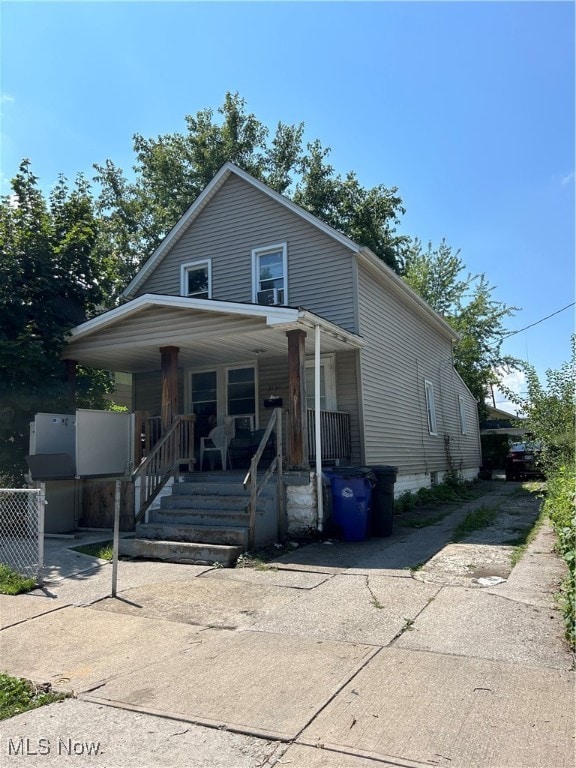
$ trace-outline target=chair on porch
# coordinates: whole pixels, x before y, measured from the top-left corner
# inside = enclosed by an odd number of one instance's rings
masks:
[[[210,459],[210,469],[214,470],[214,454],[220,454],[221,466],[223,470],[227,469],[229,463],[228,450],[229,441],[232,435],[233,425],[224,424],[216,427],[212,429],[207,437],[202,437],[200,443],[200,471],[202,471],[204,462],[205,453]]]

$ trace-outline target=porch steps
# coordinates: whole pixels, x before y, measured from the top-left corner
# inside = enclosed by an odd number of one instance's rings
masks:
[[[161,497],[158,508],[149,510],[148,522],[136,526],[135,539],[121,539],[121,554],[137,557],[203,564],[218,564],[228,567],[233,565],[238,557],[249,545],[249,521],[247,509],[250,494],[243,486],[244,473],[218,472],[188,474],[177,478],[171,487],[171,494]],[[275,541],[277,536],[276,484],[272,480],[259,496],[256,513],[256,547]]]
[[[166,541],[142,538],[128,539],[122,538],[120,542],[120,553],[126,556],[146,559],[161,560],[168,562],[185,564],[212,565],[218,564],[224,567],[232,567],[243,550],[243,547],[178,541]]]
[[[158,540],[176,542],[188,542],[192,541],[196,543],[225,545],[242,547],[244,550],[248,545],[248,527],[244,526],[175,524],[149,523],[136,526],[136,537],[149,540]]]

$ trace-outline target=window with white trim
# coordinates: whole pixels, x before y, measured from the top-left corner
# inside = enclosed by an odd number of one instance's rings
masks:
[[[322,355],[320,363],[320,402],[321,410],[336,410],[336,391],[334,359],[333,355]],[[315,360],[307,360],[305,363],[306,387],[307,397],[307,408],[311,409],[315,408]]]
[[[432,435],[437,435],[437,427],[435,407],[434,386],[432,382],[425,380],[425,389],[426,401],[427,417],[429,433]]]
[[[253,301],[258,304],[271,305],[283,305],[288,303],[287,288],[287,250],[286,243],[275,245],[252,250],[253,284]]]
[[[211,275],[211,261],[208,259],[188,263],[181,266],[181,295],[188,297],[200,299],[210,299],[212,294]]]
[[[458,398],[459,410],[461,433],[463,435],[467,434],[467,430],[466,409],[465,400],[463,395],[459,395]]]

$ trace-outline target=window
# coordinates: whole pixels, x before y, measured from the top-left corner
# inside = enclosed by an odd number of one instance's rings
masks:
[[[255,371],[253,367],[228,369],[227,374],[227,414],[230,416],[255,414],[256,401],[255,386]]]
[[[434,387],[432,382],[425,380],[425,389],[426,399],[427,417],[429,433],[432,435],[437,435],[437,428],[434,395]]]
[[[321,357],[320,366],[320,402],[321,410],[336,410],[336,391],[334,367],[334,360],[332,355],[325,355]],[[307,360],[305,364],[306,385],[307,399],[307,408],[311,409],[315,409],[315,362],[312,360]]]
[[[212,291],[211,280],[211,264],[210,260],[203,260],[181,265],[181,295],[188,297],[202,299],[210,299]]]
[[[459,410],[461,431],[462,435],[467,434],[466,410],[464,397],[461,395],[458,396]]]
[[[252,250],[253,270],[253,302],[260,304],[272,305],[279,304],[286,304],[288,300],[287,291],[287,254],[286,243],[263,248]]]

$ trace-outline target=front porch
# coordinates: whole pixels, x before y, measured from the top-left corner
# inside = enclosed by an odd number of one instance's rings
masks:
[[[244,472],[243,484],[249,494],[248,515],[254,517],[262,488],[275,478],[279,489],[293,473],[300,478],[313,467],[321,481],[322,462],[360,462],[357,351],[363,341],[357,336],[311,313],[291,308],[240,304],[166,296],[142,296],[75,329],[65,352],[72,383],[75,363],[128,373],[132,376],[132,409],[134,413],[133,477],[136,487],[136,513],[138,523],[169,480],[180,473],[235,470]],[[278,524],[275,539],[287,529],[282,491],[278,491],[276,500]],[[219,436],[225,432],[224,444],[214,445],[215,426]],[[338,409],[340,399],[350,408]],[[250,542],[255,541],[251,525]]]

